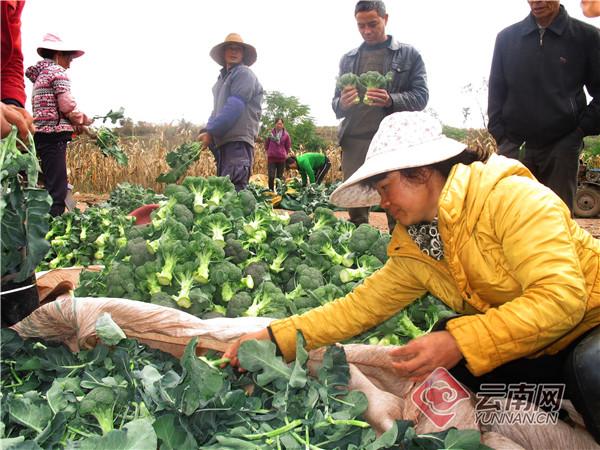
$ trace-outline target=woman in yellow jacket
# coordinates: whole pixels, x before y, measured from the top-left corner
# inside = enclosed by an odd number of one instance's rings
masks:
[[[382,323],[428,291],[459,313],[427,335],[415,339],[404,346],[389,349],[399,376],[421,381],[439,366],[445,368],[460,381],[476,392],[482,383],[566,383],[566,396],[572,400],[596,440],[600,443],[600,244],[571,219],[569,209],[552,191],[537,182],[526,168],[516,161],[494,155],[485,162],[461,143],[443,136],[439,122],[424,113],[402,112],[384,118],[372,141],[364,165],[332,194],[331,202],[344,207],[362,207],[380,203],[397,221],[388,250],[389,258],[385,266],[346,296],[302,315],[274,321],[268,329],[244,336],[230,347],[225,354],[236,366],[238,344],[249,339],[272,339],[287,361],[295,357],[296,330],[301,330],[310,349],[346,340]]]

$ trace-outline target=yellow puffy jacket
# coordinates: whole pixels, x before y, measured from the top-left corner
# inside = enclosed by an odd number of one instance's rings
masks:
[[[518,162],[493,155],[486,164],[457,165],[452,169],[439,200],[439,228],[444,246],[444,260],[437,261],[421,252],[402,226],[396,226],[388,249],[389,259],[385,265],[347,296],[301,315],[276,321],[271,324],[271,331],[285,359],[294,359],[296,330],[302,330],[309,349],[345,340],[379,324],[428,291],[459,313],[466,314],[449,321],[445,327],[455,338],[471,372],[478,376],[514,359],[556,353],[586,331],[600,324],[600,241],[593,238],[570,218],[569,210],[555,194],[535,180],[528,170]]]

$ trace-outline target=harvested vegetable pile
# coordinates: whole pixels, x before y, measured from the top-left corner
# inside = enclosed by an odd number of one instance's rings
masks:
[[[480,443],[480,433],[475,430],[450,430],[417,436],[410,421],[397,421],[391,429],[378,438],[361,416],[369,405],[363,392],[348,390],[350,374],[344,350],[338,346],[329,348],[315,378],[308,376],[306,364],[309,355],[302,349],[303,339],[299,336],[298,356],[294,363],[287,365],[276,355],[274,345],[269,342],[250,341],[241,345],[238,356],[249,371],[243,374],[235,373],[230,367],[219,369],[220,359],[195,356],[196,338],[192,339],[180,361],[167,354],[143,346],[132,340],[122,339],[122,331],[108,319],[97,325],[97,335],[111,347],[99,343],[94,349],[73,354],[64,347],[32,340],[23,341],[13,330],[3,329],[0,368],[2,392],[0,414],[2,425],[0,440],[3,448],[60,448],[146,450],[184,448],[219,449],[309,449],[454,448],[487,449]]]
[[[82,266],[93,264],[109,264],[120,248],[127,244],[126,234],[133,224],[134,219],[123,214],[117,208],[109,208],[91,207],[82,212],[76,209],[54,218],[46,235],[46,240],[50,243],[50,248],[44,260],[39,266],[38,270],[56,269],[61,267]]]
[[[165,190],[166,200],[152,214],[152,222],[146,226],[134,227],[127,233],[127,242],[118,252],[114,260],[100,273],[83,272],[76,295],[126,298],[154,303],[181,309],[200,317],[211,315],[285,317],[320,305],[343,295],[351,290],[366,277],[381,267],[387,258],[386,252],[389,236],[366,224],[355,229],[351,223],[337,219],[329,209],[316,208],[312,216],[300,211],[290,215],[276,213],[269,204],[256,202],[253,195],[246,191],[236,192],[228,178],[210,178],[187,177],[181,185],[169,184]]]

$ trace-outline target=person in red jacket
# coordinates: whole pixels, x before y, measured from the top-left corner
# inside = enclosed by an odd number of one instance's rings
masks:
[[[7,136],[13,125],[17,126],[20,138],[25,140],[30,131],[33,135],[34,130],[32,117],[24,108],[26,97],[25,89],[23,57],[21,47],[21,13],[26,1],[4,0],[0,2],[0,17],[1,21],[0,34],[1,47],[0,70],[0,92],[1,102],[0,106],[1,138]]]
[[[284,123],[282,118],[277,118],[275,121],[275,126],[266,138],[265,149],[267,154],[268,170],[268,185],[270,190],[274,191],[275,178],[282,180],[285,167],[285,162],[290,151],[291,147],[291,139],[288,132],[284,129]]]

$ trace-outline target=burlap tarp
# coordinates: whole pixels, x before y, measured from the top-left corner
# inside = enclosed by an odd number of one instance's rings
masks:
[[[107,312],[129,337],[178,357],[182,355],[185,347],[192,337],[199,336],[198,353],[208,350],[224,351],[230,342],[247,333],[263,329],[272,319],[266,318],[219,318],[204,320],[175,309],[130,300],[107,298],[72,298],[67,294],[58,297],[55,301],[43,305],[26,318],[12,327],[24,338],[38,338],[46,340],[63,342],[73,351],[91,348],[96,345],[95,323],[100,314]],[[379,432],[387,430],[396,419],[410,419],[415,421],[417,433],[440,431],[417,408],[411,398],[412,394],[419,386],[396,375],[391,365],[388,347],[352,344],[344,346],[351,372],[350,388],[363,391],[370,401],[366,419]],[[574,428],[562,421],[557,425],[540,426],[522,425],[506,425],[483,428],[476,423],[474,398],[457,403],[452,410],[456,415],[444,428],[478,429],[482,430],[482,441],[492,448],[501,449],[600,449],[591,436],[582,428]],[[321,363],[324,349],[310,351],[309,367],[313,372]]]

